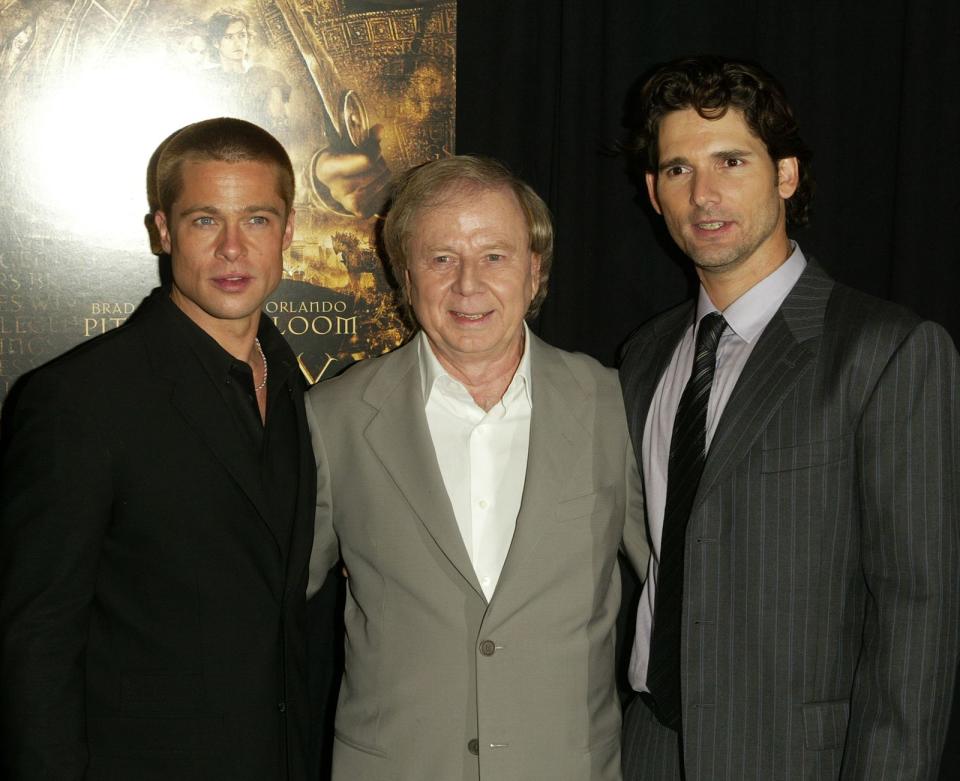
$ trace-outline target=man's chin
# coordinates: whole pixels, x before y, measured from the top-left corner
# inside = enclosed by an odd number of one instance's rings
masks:
[[[708,272],[712,271],[717,272],[738,265],[749,253],[741,246],[724,245],[706,246],[700,243],[692,246],[689,242],[684,248],[685,253],[692,261],[697,268]]]

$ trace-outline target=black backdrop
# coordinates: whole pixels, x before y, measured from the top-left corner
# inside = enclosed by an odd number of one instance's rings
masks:
[[[506,160],[541,193],[553,210],[557,225],[556,269],[537,331],[558,346],[589,352],[610,365],[627,330],[687,296],[689,281],[658,222],[624,175],[621,161],[602,152],[621,136],[620,120],[627,91],[651,65],[685,54],[711,52],[757,60],[783,82],[796,109],[804,137],[814,151],[813,169],[818,181],[811,226],[793,236],[838,279],[866,291],[901,303],[945,325],[960,342],[960,309],[955,304],[960,274],[960,4],[953,0],[890,0],[822,2],[667,0],[464,0],[459,7],[457,118],[457,151],[489,154]]]
[[[761,0],[463,0],[458,6],[457,151],[489,154],[503,159],[534,186],[550,204],[558,229],[552,287],[535,330],[556,346],[585,351],[612,365],[619,345],[632,328],[689,295],[692,280],[658,221],[623,173],[622,161],[603,153],[621,136],[620,120],[627,91],[654,64],[686,54],[709,52],[757,60],[783,82],[799,117],[802,133],[814,152],[813,167],[818,183],[810,226],[794,236],[837,280],[900,303],[946,326],[957,343],[960,338],[960,120],[960,3],[950,0],[805,1]],[[954,716],[941,778],[954,778],[960,763],[960,696],[955,697]]]

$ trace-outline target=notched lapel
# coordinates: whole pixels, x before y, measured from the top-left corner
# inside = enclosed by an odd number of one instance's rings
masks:
[[[186,346],[183,352],[171,350],[169,335],[165,330],[170,326],[157,309],[158,300],[146,299],[138,315],[145,331],[144,345],[157,374],[171,383],[171,405],[211,451],[252,504],[278,546],[286,535],[272,526],[259,475],[239,454],[250,445],[244,440],[244,435],[224,400],[213,385],[198,358]],[[185,352],[189,357],[189,362],[184,360]]]
[[[298,430],[304,434],[298,438],[299,460],[299,478],[297,502],[287,564],[288,583],[297,578],[308,567],[314,528],[314,515],[316,504],[316,467],[304,409],[305,397],[298,385],[290,391],[295,396],[293,400]],[[299,373],[299,366],[293,370]]]
[[[834,284],[815,263],[811,260],[801,277],[763,333],[748,360],[723,413],[708,454],[694,506],[698,506],[718,482],[722,481],[739,460],[743,458],[811,363],[814,353],[807,344],[822,334],[826,307]]]
[[[624,362],[620,374],[631,433],[636,448],[640,448],[648,411],[658,384],[665,371],[674,352],[686,329],[692,323],[694,312],[692,304],[684,304],[665,316],[663,321],[656,324],[652,335],[646,343],[635,347],[636,352],[629,353]]]
[[[172,389],[171,402],[189,426],[203,441],[225,468],[253,505],[278,545],[286,535],[273,527],[261,486],[260,478],[248,459],[241,457],[241,453],[249,447],[233,415],[205,375],[199,382],[177,381]],[[197,371],[202,372],[203,368],[198,366]]]
[[[425,414],[417,360],[416,341],[404,348],[406,352],[396,374],[386,364],[363,398],[379,410],[364,432],[367,441],[417,516],[446,558],[480,597],[485,598],[466,549],[440,471]]]
[[[750,357],[727,405],[712,441],[695,501],[694,508],[746,453],[774,415],[809,363],[812,355],[805,347],[794,340],[778,314],[766,329],[775,331],[762,351],[760,343]]]
[[[587,412],[587,398],[580,386],[560,358],[535,338],[532,342],[531,365],[533,400],[527,465],[521,503],[514,534],[494,596],[509,588],[512,582],[522,576],[525,561],[535,549],[546,530],[555,523],[557,506],[575,486],[574,468],[579,460],[592,454],[592,444],[588,430],[579,422]]]

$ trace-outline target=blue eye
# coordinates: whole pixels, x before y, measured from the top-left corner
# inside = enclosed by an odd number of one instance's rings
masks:
[[[214,225],[215,221],[213,217],[207,216],[200,216],[195,221],[196,224],[206,226]]]
[[[496,262],[502,260],[504,256],[500,254],[495,253],[491,253],[486,256],[487,260]]]

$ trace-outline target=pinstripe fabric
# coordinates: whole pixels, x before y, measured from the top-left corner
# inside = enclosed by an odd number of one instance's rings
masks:
[[[624,781],[681,781],[679,742],[679,733],[662,725],[641,697],[637,695],[631,703],[624,715],[623,733],[621,757]]]
[[[687,531],[681,647],[684,765],[687,779],[935,779],[947,722],[960,637],[958,548],[960,416],[960,370],[956,350],[943,330],[899,308],[835,284],[812,262],[760,339],[730,399],[713,440]],[[639,449],[646,413],[657,381],[693,312],[686,304],[641,330],[628,343],[621,374],[634,445]],[[645,750],[625,737],[624,754]]]
[[[659,586],[656,596],[655,613],[658,617],[653,630],[647,676],[647,688],[658,704],[658,715],[669,727],[680,729],[680,689],[679,648],[681,630],[680,623],[685,541],[685,531],[705,460],[707,407],[715,370],[718,344],[726,323],[720,312],[711,312],[704,317],[698,327],[693,369],[679,401],[670,444],[668,483],[660,552]]]

